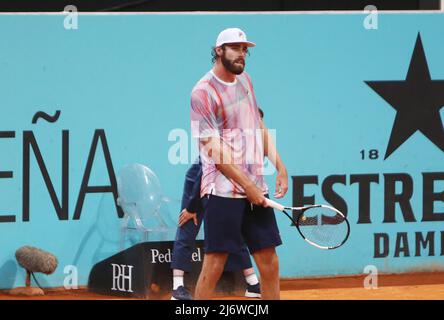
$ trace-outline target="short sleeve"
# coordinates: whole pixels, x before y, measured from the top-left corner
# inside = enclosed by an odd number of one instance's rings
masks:
[[[197,89],[192,92],[191,99],[191,113],[190,113],[192,133],[193,137],[200,138],[219,136],[219,130],[217,122],[216,113],[216,103],[212,97],[209,91],[204,89]]]

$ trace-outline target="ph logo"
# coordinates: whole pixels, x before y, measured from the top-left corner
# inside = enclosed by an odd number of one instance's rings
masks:
[[[110,289],[116,291],[129,292],[133,292],[132,289],[132,270],[133,266],[129,265],[126,265],[112,264],[113,272],[113,287]]]

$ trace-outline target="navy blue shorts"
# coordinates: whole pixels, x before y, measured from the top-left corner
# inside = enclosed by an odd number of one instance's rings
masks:
[[[239,199],[235,198],[229,198],[212,195],[207,195],[202,198],[202,204],[204,209],[205,253],[218,252],[237,253],[241,251],[242,247],[246,244],[251,254],[260,249],[279,246],[282,243],[273,209],[269,207],[253,206],[253,211],[249,201],[244,198]]]

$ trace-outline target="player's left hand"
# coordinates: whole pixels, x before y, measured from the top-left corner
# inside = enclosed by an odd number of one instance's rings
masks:
[[[179,226],[183,226],[189,220],[193,219],[194,220],[194,224],[197,226],[198,223],[197,218],[197,214],[195,213],[190,212],[186,209],[183,209],[179,217]]]
[[[288,190],[288,177],[286,169],[279,171],[276,178],[276,189],[274,195],[274,197],[279,199],[280,198],[284,197],[286,193]]]

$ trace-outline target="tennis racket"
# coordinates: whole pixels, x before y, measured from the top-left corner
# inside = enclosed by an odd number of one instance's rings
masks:
[[[272,200],[267,199],[267,204],[271,207],[283,212],[293,223],[304,240],[310,244],[320,249],[330,250],[338,248],[346,242],[350,233],[350,225],[346,217],[338,209],[325,205],[313,205],[302,207],[286,207]],[[291,211],[297,214],[296,219],[286,212]]]

